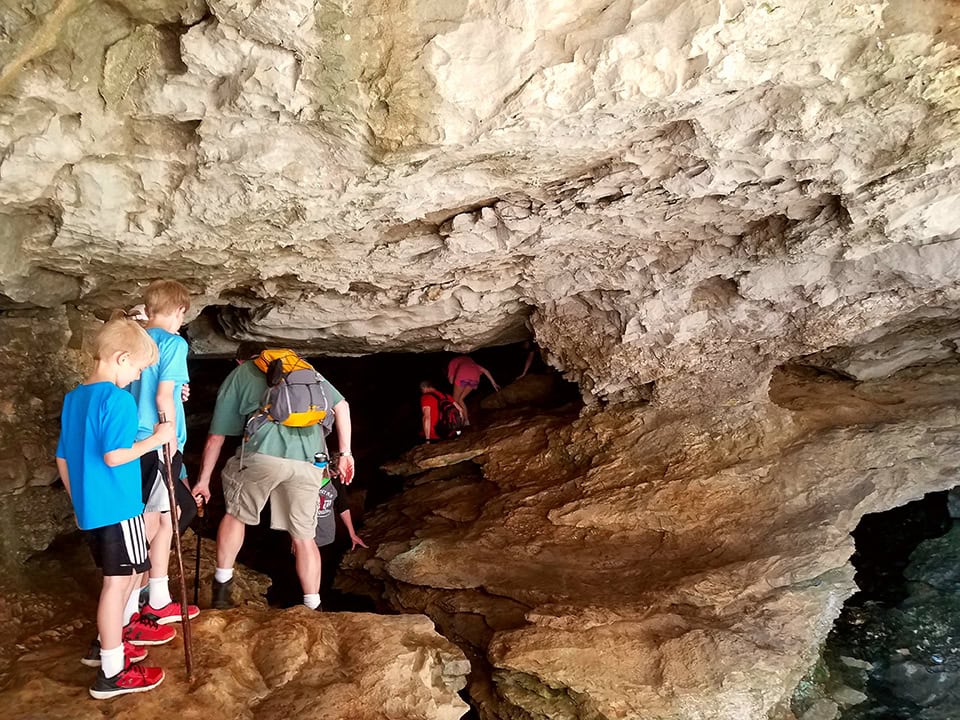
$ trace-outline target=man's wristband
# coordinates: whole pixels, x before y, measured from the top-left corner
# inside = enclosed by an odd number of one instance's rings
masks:
[[[352,457],[353,455],[352,451],[350,450],[342,450],[339,452],[340,456]]]

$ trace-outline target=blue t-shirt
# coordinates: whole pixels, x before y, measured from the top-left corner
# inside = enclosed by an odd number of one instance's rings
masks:
[[[156,343],[159,351],[159,359],[157,363],[143,370],[140,380],[132,382],[128,388],[136,401],[139,419],[139,427],[137,433],[137,440],[142,440],[153,434],[155,425],[159,420],[156,398],[159,382],[170,381],[175,383],[173,392],[176,418],[177,446],[182,452],[186,439],[186,424],[181,392],[183,385],[189,381],[187,365],[188,344],[184,338],[160,328],[148,328],[147,332]]]
[[[103,458],[105,452],[132,447],[136,439],[137,423],[137,409],[132,396],[108,381],[79,386],[65,396],[61,419],[61,432],[55,456],[66,460],[73,503],[79,526],[83,531],[114,524],[144,513],[139,460],[114,467],[107,466]]]

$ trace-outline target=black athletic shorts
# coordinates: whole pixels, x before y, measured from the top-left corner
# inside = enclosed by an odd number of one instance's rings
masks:
[[[148,553],[149,547],[145,531],[143,515],[139,515],[112,525],[84,531],[88,543],[96,565],[103,570],[104,576],[127,576],[144,572],[150,569]]]
[[[177,505],[179,509],[179,534],[183,534],[197,515],[197,507],[189,488],[180,478],[182,463],[182,453],[178,450],[171,459],[173,473],[175,480],[175,496]],[[148,503],[151,493],[155,487],[158,477],[165,483],[166,470],[158,452],[152,451],[147,453],[140,458],[143,503]],[[167,492],[164,485],[163,492]]]
[[[155,450],[142,455],[140,459],[142,496],[142,502],[147,503],[154,488],[158,477],[165,482],[166,471],[159,452]],[[171,459],[173,474],[175,479],[179,478],[182,465],[182,453],[178,450]]]

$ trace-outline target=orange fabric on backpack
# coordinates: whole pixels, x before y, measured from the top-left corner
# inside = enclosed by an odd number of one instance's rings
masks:
[[[295,352],[289,349],[268,349],[263,351],[254,361],[255,364],[262,372],[267,373],[272,362],[278,359],[282,361],[284,375],[295,370],[308,369],[313,370],[312,366],[304,360]]]

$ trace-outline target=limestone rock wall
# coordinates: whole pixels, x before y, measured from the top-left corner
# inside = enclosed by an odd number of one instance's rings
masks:
[[[296,0],[153,0],[149,3],[49,0],[26,7],[3,5],[0,201],[5,252],[0,278],[5,305],[108,307],[124,302],[145,279],[173,274],[188,282],[203,305],[224,306],[221,323],[228,335],[299,341],[339,352],[472,347],[519,337],[528,321],[553,362],[593,396],[621,401],[654,394],[663,404],[761,391],[772,368],[787,358],[839,346],[860,347],[885,335],[954,317],[958,300],[958,16],[953,3],[858,0],[804,3],[604,0],[462,0],[411,4]]]
[[[11,311],[0,315],[0,344],[4,357],[3,383],[0,389],[0,480],[0,493],[17,491],[29,486],[47,486],[57,479],[52,457],[59,434],[59,421],[63,394],[79,382],[85,369],[89,367],[81,346],[83,333],[75,331],[63,306],[50,311],[32,310]]]

